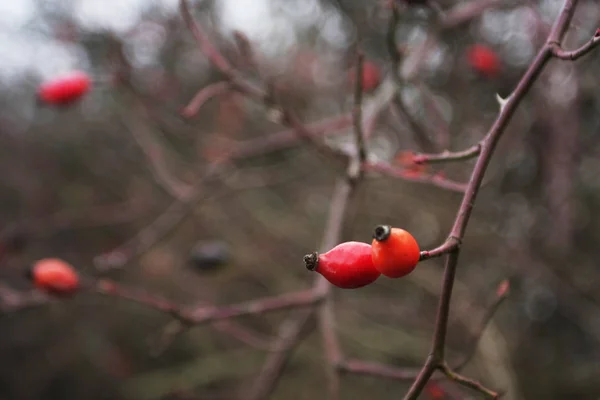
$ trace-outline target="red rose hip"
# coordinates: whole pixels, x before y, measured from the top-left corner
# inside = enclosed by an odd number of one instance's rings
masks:
[[[372,259],[375,268],[384,275],[390,278],[400,278],[410,273],[414,270],[420,259],[420,249],[418,244],[414,237],[408,232],[399,228],[394,228],[388,225],[379,225],[374,230],[372,246]]]
[[[74,72],[69,75],[46,82],[40,85],[38,92],[39,99],[46,104],[55,105],[66,105],[75,102],[88,92],[91,86],[91,80],[84,72]]]
[[[378,87],[381,82],[381,73],[379,68],[374,62],[368,61],[363,62],[362,75],[362,82],[361,82],[363,91],[367,93],[371,92]],[[354,86],[356,83],[356,75],[357,73],[356,68],[352,68],[349,72],[350,83]]]
[[[495,51],[488,47],[480,44],[476,44],[467,49],[467,59],[472,68],[478,72],[490,78],[492,78],[498,75],[500,71],[500,60]]]
[[[349,289],[359,288],[371,284],[380,276],[380,272],[374,267],[371,254],[371,245],[365,243],[352,241],[339,244],[328,252],[320,255],[316,252],[304,256],[304,261],[307,268],[320,274],[324,277],[332,284],[340,288]]]
[[[79,276],[73,267],[63,260],[54,258],[49,258],[36,261],[29,273],[30,277],[37,288],[55,294],[70,294],[75,292],[79,287]]]

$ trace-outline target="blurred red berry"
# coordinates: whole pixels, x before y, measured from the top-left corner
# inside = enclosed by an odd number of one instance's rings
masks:
[[[427,387],[426,386],[426,391],[429,396],[432,400],[440,400],[445,398],[445,393],[444,391],[438,384],[434,383],[429,383]]]
[[[472,68],[478,72],[490,78],[497,76],[500,71],[500,60],[496,52],[485,45],[476,44],[471,46],[467,50],[467,59]]]
[[[374,63],[370,61],[365,61],[363,64],[362,79],[362,83],[363,91],[368,93],[372,91],[380,85],[381,79],[381,73],[379,67]],[[352,68],[349,72],[350,81],[354,86],[356,82],[356,68]]]
[[[409,178],[417,178],[421,177],[427,173],[429,169],[428,165],[418,163],[419,159],[416,154],[411,151],[399,151],[395,156],[393,162],[403,167],[402,176]]]
[[[91,81],[87,74],[80,72],[74,72],[69,75],[46,82],[40,85],[38,93],[40,100],[47,104],[54,105],[64,105],[72,103],[78,100],[90,90],[91,86]]]
[[[35,262],[30,272],[30,277],[37,288],[55,294],[70,294],[76,291],[79,286],[79,276],[73,267],[64,260],[53,258],[39,260]]]

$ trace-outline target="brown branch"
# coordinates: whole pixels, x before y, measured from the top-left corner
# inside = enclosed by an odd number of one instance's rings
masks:
[[[569,51],[563,50],[556,42],[552,46],[552,53],[554,57],[564,60],[574,61],[583,56],[587,54],[592,50],[598,45],[600,44],[600,36],[594,36],[587,42],[579,48],[575,50]]]
[[[122,121],[128,129],[148,161],[153,176],[156,183],[172,196],[177,199],[184,199],[190,196],[193,186],[183,182],[174,177],[169,170],[161,147],[142,124],[136,117],[122,111],[121,116]],[[143,107],[137,107],[137,113],[144,114]],[[148,117],[144,115],[144,120]]]
[[[415,174],[407,173],[404,169],[395,167],[388,163],[384,162],[368,162],[363,165],[363,169],[368,172],[374,172],[388,176],[412,182],[428,184],[448,190],[457,192],[464,193],[467,187],[466,184],[453,181],[445,178],[440,175],[435,175]]]
[[[453,371],[444,363],[439,368],[449,379],[461,385],[469,388],[482,394],[491,399],[497,399],[501,396],[499,393],[487,388],[477,381],[463,376]]]
[[[309,131],[307,127],[303,124],[292,110],[288,109],[282,110],[283,118],[283,122],[294,130],[299,137],[306,142],[322,155],[330,158],[345,161],[348,159],[348,155],[341,150],[332,147],[323,142],[319,141],[314,133]]]
[[[366,162],[367,156],[367,152],[365,144],[365,139],[363,129],[362,107],[363,89],[363,77],[364,55],[359,51],[357,55],[356,68],[356,72],[354,96],[354,104],[352,114],[353,118],[354,132],[359,163],[362,164]]]
[[[338,365],[338,370],[343,373],[348,373],[371,376],[396,380],[412,380],[416,378],[420,369],[410,368],[401,368],[383,364],[360,360],[351,359],[342,361]],[[475,355],[479,341],[496,312],[509,294],[509,282],[505,280],[500,283],[496,291],[496,295],[491,305],[487,310],[474,337],[471,347],[467,350],[453,368],[454,371],[460,371],[472,358]]]
[[[433,154],[429,154],[421,153],[413,155],[413,162],[416,164],[429,164],[447,162],[462,161],[470,159],[475,157],[479,155],[481,150],[481,145],[479,143],[469,148],[461,151],[452,152],[447,150],[441,153]]]
[[[286,293],[281,295],[262,298],[225,306],[212,306],[186,307],[159,296],[144,291],[127,288],[112,281],[106,280],[99,280],[88,286],[89,291],[100,294],[123,299],[134,302],[171,315],[178,320],[191,325],[197,325],[244,316],[260,314],[287,309],[311,306],[322,301],[325,296],[314,290],[308,290]]]
[[[446,259],[442,287],[431,348],[430,354],[415,381],[404,398],[406,400],[415,400],[422,391],[436,368],[442,368],[445,363],[444,354],[450,302],[459,253],[458,246],[464,235],[474,204],[477,195],[482,183],[485,172],[498,142],[520,103],[535,81],[552,55],[552,49],[555,44],[560,45],[567,30],[576,6],[577,0],[567,0],[553,27],[545,44],[539,52],[527,70],[514,91],[500,111],[498,117],[481,143],[481,152],[477,160],[453,226],[450,232],[448,242],[455,241],[457,246],[447,246],[449,253]],[[464,380],[459,383],[466,384]]]
[[[218,178],[224,174],[220,163],[210,165],[204,175],[193,187],[188,196],[176,200],[151,223],[126,242],[106,253],[98,256],[94,260],[94,264],[98,270],[105,271],[120,268],[146,252],[183,222],[186,216],[193,211],[196,205],[205,199],[214,199],[236,191],[253,189],[290,181],[289,175],[275,173],[270,179],[248,179],[252,177],[239,178],[236,182],[231,183],[227,182],[227,187],[221,188],[210,187],[218,183]]]
[[[191,118],[197,114],[202,106],[209,100],[214,97],[221,94],[226,92],[232,88],[231,82],[217,82],[208,85],[199,90],[186,107],[181,111],[181,115],[186,118]]]
[[[359,360],[350,359],[340,362],[337,367],[341,373],[348,373],[372,376],[397,380],[414,380],[417,376],[420,369],[410,368],[398,368],[383,364]]]
[[[231,84],[238,90],[254,98],[264,101],[267,97],[267,93],[260,88],[241,78],[238,72],[210,41],[202,28],[195,21],[190,12],[187,0],[180,0],[180,12],[188,28],[192,33],[199,46],[201,52],[206,55],[211,63],[230,80]]]
[[[503,280],[499,285],[496,291],[496,295],[491,306],[489,306],[472,341],[470,348],[454,366],[453,371],[459,371],[465,367],[471,360],[475,354],[481,338],[486,329],[500,307],[508,297],[510,289],[509,281]]]
[[[272,391],[276,385],[279,378],[291,356],[294,349],[301,339],[302,332],[306,332],[306,327],[313,313],[313,309],[309,308],[296,313],[281,323],[279,330],[279,340],[275,343],[276,349],[268,357],[263,366],[260,373],[247,394],[243,399],[250,400],[259,400],[267,397]]]

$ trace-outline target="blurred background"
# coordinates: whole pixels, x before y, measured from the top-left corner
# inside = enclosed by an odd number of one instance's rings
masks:
[[[55,256],[69,261],[85,276],[105,277],[156,293],[185,305],[226,304],[310,287],[314,276],[305,270],[301,257],[319,246],[336,177],[344,170],[285,132],[273,110],[236,92],[224,91],[208,101],[192,119],[179,115],[199,89],[225,79],[200,50],[180,16],[177,0],[21,0],[0,2],[0,280],[18,291],[32,288],[23,273],[37,259]],[[465,373],[507,393],[507,399],[600,399],[600,296],[597,292],[600,218],[593,210],[600,205],[600,132],[599,51],[575,62],[552,61],[523,102],[495,153],[465,238],[452,306],[448,346],[451,359],[467,352],[500,282],[509,278],[512,292],[487,328]],[[0,316],[0,400],[87,400],[232,399],[257,376],[285,312],[241,318],[235,335],[207,326],[195,327],[175,337],[167,348],[157,350],[156,339],[171,318],[157,311],[116,298],[82,294],[72,299],[16,310],[6,307]],[[435,152],[468,148],[483,137],[499,111],[496,95],[508,96],[537,52],[562,4],[561,0],[501,1],[466,2],[439,0],[436,4],[455,19],[441,19],[431,8],[402,4],[395,37],[401,51],[400,70],[403,81],[399,97],[382,110],[368,148],[372,159],[396,163],[405,150]],[[346,0],[191,0],[192,13],[217,48],[251,81],[275,83],[283,102],[308,123],[347,114],[352,108],[352,86],[349,77],[357,44],[385,83],[393,66],[386,44],[390,11],[384,1]],[[346,356],[398,366],[420,366],[428,353],[441,279],[442,259],[421,263],[412,275],[400,280],[382,279],[362,290],[335,290],[337,328]],[[462,194],[425,183],[370,175],[352,200],[344,228],[344,240],[370,241],[372,227],[383,222],[408,229],[426,250],[444,241],[457,211]],[[312,331],[297,348],[271,399],[327,399],[320,334]],[[50,107],[37,100],[38,85],[75,70],[85,71],[94,80],[91,92],[69,107]],[[371,377],[342,377],[342,399],[389,399],[402,397],[410,383]],[[574,49],[589,39],[598,26],[600,5],[581,0],[565,44]],[[456,182],[467,182],[473,161],[419,168],[415,174],[440,173]],[[424,393],[423,399],[469,399],[474,394],[449,384],[446,394]],[[215,161],[237,148],[249,149],[212,176],[205,175]],[[340,147],[352,141],[352,131],[346,122],[329,141]],[[270,134],[289,138],[281,145],[259,147]],[[108,259],[125,265],[109,272],[97,267]],[[378,95],[374,91],[365,94],[365,102]],[[472,13],[461,20],[461,9]]]

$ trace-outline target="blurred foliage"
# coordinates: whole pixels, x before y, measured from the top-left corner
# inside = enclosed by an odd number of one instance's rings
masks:
[[[210,100],[195,118],[184,120],[178,114],[199,89],[222,78],[197,47],[178,14],[176,1],[20,1],[0,4],[0,207],[4,244],[17,244],[0,262],[0,279],[19,289],[29,287],[22,273],[33,260],[48,256],[65,258],[86,275],[101,276],[92,264],[95,257],[125,243],[155,220],[174,200],[158,183],[132,132],[138,128],[159,148],[168,170],[184,185],[196,183],[214,158],[237,143],[280,131],[265,106],[230,93]],[[486,332],[467,372],[508,393],[507,399],[598,399],[600,316],[597,293],[600,220],[594,211],[600,204],[600,99],[598,69],[598,51],[574,63],[553,61],[522,104],[493,159],[467,233],[452,306],[449,344],[452,356],[466,350],[499,281],[509,277],[512,294]],[[208,303],[225,304],[307,287],[313,277],[302,267],[302,255],[317,248],[337,171],[331,162],[300,145],[234,162],[225,178],[204,187],[205,196],[173,231],[121,270],[106,274],[116,280],[152,290],[183,304]],[[173,392],[194,393],[197,398],[230,398],[254,378],[266,354],[204,325],[181,334],[161,356],[152,356],[151,342],[170,319],[158,312],[117,299],[83,295],[72,300],[0,316],[0,397],[4,399],[180,399]],[[194,1],[195,16],[225,55],[250,78],[268,77],[278,83],[283,101],[309,122],[350,111],[352,90],[347,80],[356,44],[387,74],[392,68],[385,44],[389,14],[381,2],[358,0]],[[533,57],[562,1],[543,0],[506,3],[456,27],[436,33],[433,12],[422,7],[403,7],[396,39],[408,53],[429,39],[433,42],[416,80],[408,81],[400,94],[411,116],[423,126],[434,151],[464,149],[483,137],[499,110],[494,94],[508,95]],[[338,328],[346,355],[401,366],[418,366],[427,355],[441,278],[440,260],[422,263],[411,277],[396,281],[382,279],[360,291],[336,291]],[[457,210],[461,195],[423,184],[379,178],[368,180],[354,199],[345,232],[346,239],[369,241],[372,227],[382,222],[409,229],[425,249],[443,241]],[[272,399],[325,398],[320,338],[314,333],[297,350]],[[36,102],[36,87],[41,81],[76,68],[92,74],[95,88],[78,106],[53,110]],[[403,115],[392,109],[382,114],[369,149],[377,157],[391,159],[398,150],[423,150]],[[398,398],[408,383],[362,377],[343,379],[343,398]],[[189,255],[198,241],[219,241],[230,258],[221,269],[207,273],[190,266]],[[482,77],[470,69],[464,51],[474,43],[483,43],[499,54],[503,66],[497,78]],[[600,12],[595,1],[581,1],[568,42],[574,49],[594,32]],[[284,312],[238,320],[263,338],[273,336]],[[233,30],[243,31],[251,44],[256,70],[245,64],[236,47]],[[461,182],[467,179],[473,161],[443,166],[446,175]],[[265,183],[249,190],[237,190],[232,183],[258,177]],[[446,142],[436,143],[445,124],[450,132]],[[456,6],[451,0],[438,1],[445,10]]]

